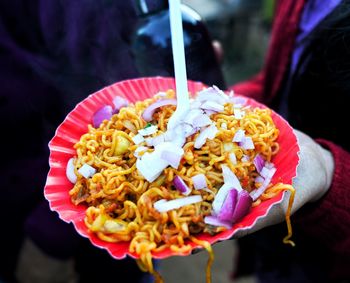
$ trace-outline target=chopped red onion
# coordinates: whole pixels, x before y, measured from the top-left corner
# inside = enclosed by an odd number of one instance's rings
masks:
[[[92,121],[94,123],[92,123],[95,128],[98,128],[103,121],[111,119],[112,115],[112,111],[113,111],[112,107],[110,105],[106,105],[98,110],[98,111],[94,113]]]
[[[144,141],[145,141],[144,137],[140,134],[136,134],[138,135],[135,135],[132,139],[133,142],[137,145],[143,142]]]
[[[235,189],[231,189],[228,193],[226,198],[225,201],[224,201],[219,213],[218,213],[217,217],[219,220],[231,222],[232,220],[236,205],[238,193],[239,192]]]
[[[136,163],[136,167],[142,176],[149,182],[153,182],[163,171],[169,164],[165,160],[161,159],[160,154],[161,156],[161,151],[154,150],[152,153],[146,152],[139,158],[137,159]]]
[[[253,161],[254,164],[258,173],[260,173],[263,168],[265,164],[265,160],[263,158],[260,154],[257,154]]]
[[[241,159],[242,162],[249,162],[250,159],[248,155],[243,155]]]
[[[234,153],[230,153],[229,155],[229,159],[232,164],[234,165],[238,164],[237,163],[236,155]]]
[[[238,108],[234,108],[234,114],[235,118],[239,120],[243,118],[245,115],[245,111],[243,111]]]
[[[260,177],[264,179],[263,180],[262,185],[257,189],[253,190],[250,194],[251,198],[252,196],[253,201],[257,200],[265,191],[266,189],[269,185],[276,171],[276,168],[266,169],[268,168],[264,167],[261,172],[262,174],[265,168],[265,174],[263,174],[267,177]],[[261,179],[258,180],[261,181]],[[257,183],[257,180],[256,181]]]
[[[188,124],[183,124],[182,126],[182,130],[186,138],[187,137],[188,137],[192,135],[198,131],[198,128],[192,126]]]
[[[74,162],[74,158],[70,158],[67,163],[66,171],[66,175],[68,179],[71,183],[75,184],[77,180],[77,177],[74,170],[75,169]]]
[[[146,141],[147,145],[151,146],[155,146],[154,147],[164,142],[165,142],[165,134],[161,134],[157,136],[152,138],[146,138]]]
[[[198,93],[197,97],[198,101],[204,102],[207,101],[212,101],[216,102],[220,104],[224,104],[228,99],[227,95],[219,89],[218,88],[214,86],[215,87],[210,87],[203,90]]]
[[[209,115],[201,114],[194,118],[192,123],[193,127],[198,128],[204,127],[209,125],[213,122],[212,121],[208,116]]]
[[[203,110],[199,109],[194,108],[196,109],[191,109],[186,116],[185,121],[187,123],[193,125],[193,121],[197,116],[202,115],[204,114]]]
[[[163,106],[170,105],[177,105],[177,101],[174,99],[161,99],[163,100],[158,100],[152,104],[147,107],[144,111],[142,115],[142,118],[146,121],[148,122],[152,120],[154,112],[159,108]]]
[[[145,152],[150,148],[144,146],[140,146],[135,150],[134,155],[136,158],[141,158],[142,154],[141,156],[140,153]]]
[[[242,141],[239,142],[239,146],[246,150],[254,149],[255,148],[252,138],[250,137],[244,136],[246,137],[243,137]]]
[[[234,173],[225,165],[222,165],[223,174],[224,182],[223,186],[219,189],[216,195],[212,204],[213,212],[217,215],[220,211],[223,204],[230,190],[234,188],[238,191],[239,191],[243,190],[241,185],[238,179]]]
[[[225,184],[229,184],[230,186],[235,188],[239,191],[243,190],[242,189],[241,185],[236,175],[231,170],[228,166],[224,165],[222,165],[222,172]]]
[[[226,102],[229,98],[227,94],[215,85],[213,85],[213,88],[217,91],[218,95],[220,95],[225,101]]]
[[[274,164],[270,162],[265,162],[265,167],[269,169],[275,168]]]
[[[212,204],[213,212],[213,214],[218,215],[225,200],[230,190],[233,189],[233,186],[229,184],[226,184],[224,183],[217,192],[215,196],[214,200]]]
[[[262,184],[263,183],[265,179],[261,176],[257,176],[255,179],[255,183],[261,183]]]
[[[96,173],[96,169],[89,165],[90,164],[85,163],[82,167],[78,169],[78,173],[82,175],[86,179],[91,177]]]
[[[203,189],[207,187],[206,179],[204,174],[198,174],[196,175],[191,178],[193,182],[194,188],[197,190]]]
[[[189,195],[191,193],[191,189],[187,186],[183,179],[177,175],[177,176],[174,177],[173,183],[176,189],[182,193],[184,195]]]
[[[152,125],[143,129],[138,130],[138,133],[142,135],[142,136],[146,136],[151,135],[157,132],[158,131],[158,127],[156,125]]]
[[[214,111],[219,112],[223,112],[224,110],[224,105],[218,103],[214,101],[208,101],[204,102],[201,106],[201,109]]]
[[[245,105],[247,101],[246,99],[242,97],[237,97],[235,96],[230,98],[230,102],[232,102],[235,106],[236,108],[236,105]]]
[[[249,193],[247,191],[243,190],[238,193],[238,197],[237,202],[232,218],[232,222],[234,223],[238,221],[246,215],[249,211],[251,207],[253,200]]]
[[[260,175],[266,179],[267,178],[272,178],[272,177],[275,173],[276,172],[276,168],[274,168],[274,167],[270,169],[265,166],[264,166],[260,173]]]
[[[240,142],[244,139],[245,135],[245,131],[241,129],[237,130],[234,136],[232,141],[235,142]]]
[[[214,139],[218,131],[217,126],[216,128],[215,124],[213,124],[211,125],[200,132],[195,141],[194,147],[197,149],[201,148],[205,143],[207,139]]]
[[[227,229],[231,229],[232,228],[232,224],[228,222],[219,220],[217,217],[213,216],[206,216],[205,218],[204,216],[204,221],[206,224],[218,227],[223,227]]]
[[[202,201],[202,197],[199,195],[194,195],[192,196],[191,196],[175,199],[167,201],[161,200],[158,201],[154,203],[154,208],[161,213],[180,208],[180,207],[196,203]]]
[[[129,103],[127,99],[123,97],[119,96],[116,96],[113,100],[114,107],[113,114],[115,114],[119,113],[120,109],[123,107],[129,106],[128,105]]]
[[[157,151],[160,146],[162,147],[161,152],[161,158],[166,161],[167,161],[169,165],[176,169],[177,169],[184,154],[184,152],[183,148],[176,145],[172,143],[168,142],[163,142],[165,143],[159,144],[157,147]]]
[[[186,138],[184,136],[180,135],[179,136],[175,138],[172,142],[177,145],[181,147],[185,144],[186,140]]]

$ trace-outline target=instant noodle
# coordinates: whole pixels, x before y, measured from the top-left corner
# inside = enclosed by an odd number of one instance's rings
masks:
[[[101,243],[111,243],[106,247],[113,255],[112,245],[126,247],[129,254],[137,258],[141,269],[153,273],[159,283],[162,279],[153,268],[152,259],[167,252],[173,254],[188,254],[196,247],[201,246],[207,249],[210,254],[207,269],[207,282],[210,282],[210,268],[213,258],[211,245],[220,234],[227,238],[232,236],[234,227],[239,228],[240,221],[265,203],[270,207],[275,202],[281,200],[281,191],[291,190],[290,208],[293,200],[294,189],[290,185],[295,169],[290,169],[286,178],[282,175],[276,180],[278,166],[282,159],[277,159],[281,146],[279,140],[280,130],[273,118],[275,114],[266,107],[254,107],[241,97],[227,95],[215,87],[207,88],[196,88],[190,111],[179,125],[173,129],[167,129],[167,122],[175,110],[176,106],[175,94],[169,87],[166,92],[156,92],[154,97],[118,108],[122,99],[118,97],[114,110],[101,105],[90,117],[88,129],[74,144],[74,151],[69,151],[71,157],[68,162],[67,176],[73,184],[69,191],[70,200],[79,207],[84,207],[80,212],[84,212],[80,219],[88,229],[86,234]],[[283,241],[290,244],[291,229],[289,217],[287,213],[288,235]],[[297,159],[293,159],[292,166],[296,165]],[[263,216],[267,210],[258,212]],[[47,194],[49,200],[53,201],[52,196]],[[258,216],[250,224],[254,224]]]

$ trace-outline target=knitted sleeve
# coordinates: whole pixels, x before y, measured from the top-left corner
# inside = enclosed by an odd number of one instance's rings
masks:
[[[333,256],[332,262],[333,262],[331,271],[337,278],[342,277],[346,278],[350,264],[349,260],[350,256],[350,153],[331,142],[324,140],[316,140],[323,146],[332,152],[335,162],[335,170],[332,182],[331,187],[327,193],[322,199],[315,203],[307,205],[297,213],[295,220],[297,225],[309,236],[316,239],[322,245],[322,249],[327,248]]]

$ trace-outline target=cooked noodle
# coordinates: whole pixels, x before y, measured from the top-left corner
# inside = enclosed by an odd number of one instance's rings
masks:
[[[259,153],[266,161],[270,161],[279,151],[277,140],[279,132],[274,123],[269,109],[244,107],[245,116],[237,120],[234,115],[234,104],[225,103],[224,111],[209,116],[219,130],[214,139],[208,141],[199,149],[194,148],[194,142],[199,133],[188,137],[183,148],[185,153],[177,170],[168,166],[155,181],[150,183],[137,171],[135,151],[140,145],[135,145],[132,140],[139,130],[145,128],[148,124],[141,118],[143,111],[157,99],[153,98],[124,107],[108,121],[104,121],[97,129],[89,125],[88,130],[75,145],[77,154],[74,162],[77,181],[69,193],[74,204],[87,203],[85,225],[101,239],[108,242],[130,241],[129,251],[139,257],[138,263],[141,269],[155,275],[157,283],[163,281],[153,268],[152,254],[168,248],[177,253],[187,253],[192,249],[188,242],[193,242],[206,248],[211,254],[207,270],[207,282],[210,282],[210,266],[213,259],[210,244],[194,237],[200,233],[217,233],[226,229],[204,224],[204,217],[211,214],[213,198],[223,183],[222,164],[226,165],[236,174],[244,189],[250,192],[262,184],[254,182],[258,174],[253,163],[254,157]],[[158,212],[152,204],[161,199],[173,200],[184,196],[173,187],[172,181],[176,175],[181,177],[192,190],[190,195],[201,195],[204,201],[162,213]],[[175,106],[162,106],[153,116],[153,124],[158,125],[158,131],[151,136],[159,135],[167,130],[167,122],[175,110]],[[244,150],[231,140],[238,129],[245,130],[246,135],[253,139],[255,150]],[[280,184],[270,185],[266,192],[252,205],[255,206],[266,199],[274,197],[282,190],[294,191],[291,186]],[[191,177],[198,174],[206,174],[207,190],[194,190]],[[83,164],[89,164],[98,171],[90,178],[83,178],[77,171]],[[288,215],[288,235],[284,242],[290,242],[291,229]],[[238,160],[234,165],[228,156],[233,152]],[[167,91],[167,97],[174,97],[174,91]]]

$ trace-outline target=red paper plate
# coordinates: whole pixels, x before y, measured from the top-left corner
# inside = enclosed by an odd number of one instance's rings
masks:
[[[69,159],[75,155],[74,145],[87,130],[87,125],[91,123],[92,115],[100,108],[108,104],[113,106],[112,101],[115,96],[122,96],[133,102],[151,97],[160,91],[165,91],[169,89],[175,89],[175,81],[171,78],[154,77],[123,81],[107,87],[91,95],[77,105],[58,128],[54,137],[49,144],[50,153],[49,162],[50,167],[44,192],[52,210],[57,212],[60,218],[67,222],[72,222],[79,234],[90,239],[93,245],[105,249],[115,258],[120,259],[128,255],[137,258],[138,256],[129,252],[129,242],[109,243],[101,240],[94,234],[89,232],[84,223],[86,206],[82,205],[77,206],[72,203],[68,192],[73,187],[66,177],[66,165]],[[273,111],[272,117],[280,133],[278,141],[280,145],[280,151],[272,160],[277,170],[271,183],[282,182],[288,184],[292,184],[292,179],[296,174],[296,169],[299,159],[298,155],[299,149],[293,130],[285,120]],[[282,192],[275,197],[263,202],[258,206],[251,209],[250,213],[230,229],[213,236],[203,233],[197,238],[213,243],[231,238],[238,231],[251,228],[256,223],[257,219],[266,216],[270,208],[281,201],[283,197]],[[188,81],[189,91],[193,94],[206,87],[203,83]],[[161,252],[153,254],[154,258],[163,258],[175,255],[187,255],[173,252],[169,248]],[[247,97],[247,104],[256,107],[265,108],[267,107]],[[198,245],[190,243],[193,248],[202,248]]]

